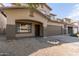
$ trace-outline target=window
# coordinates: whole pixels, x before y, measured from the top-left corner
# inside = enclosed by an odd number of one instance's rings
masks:
[[[16,32],[28,32],[26,33],[31,32],[31,29],[32,25],[27,23],[17,23],[16,26]]]

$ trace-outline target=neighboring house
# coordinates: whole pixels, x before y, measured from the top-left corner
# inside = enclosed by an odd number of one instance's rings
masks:
[[[73,32],[75,33],[79,33],[79,23],[78,22],[74,22],[72,23],[74,26]]]
[[[34,12],[34,17],[29,16],[30,12],[30,10],[28,8],[24,7],[18,7],[20,6],[16,7],[18,6],[8,7],[2,7],[0,8],[1,10],[4,14],[4,17],[6,15],[7,22],[6,25],[6,34],[7,38],[22,37],[28,37],[31,36],[29,37],[34,36],[36,37],[45,36],[60,35],[64,34],[64,29],[65,21],[64,23],[61,19],[61,21],[58,19],[57,21],[55,17],[56,15],[55,14],[51,14],[50,12],[52,9],[46,4],[41,5],[40,3],[40,5]]]
[[[78,24],[77,26],[76,22],[72,22],[72,20],[68,18],[65,18],[63,19],[65,23],[64,26],[64,31],[65,29],[64,33],[66,34],[70,34],[68,35],[73,34],[79,33],[78,32]]]

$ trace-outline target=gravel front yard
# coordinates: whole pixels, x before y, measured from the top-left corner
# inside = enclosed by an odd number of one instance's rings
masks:
[[[4,55],[15,56],[29,56],[27,55],[32,56],[30,55],[35,56],[58,56],[56,55],[60,56],[62,55],[65,56],[69,55],[67,56],[71,55],[69,56],[74,55],[79,55],[79,42],[78,38],[71,37],[67,36],[51,36],[53,37],[41,38],[22,38],[14,40],[8,41],[4,39],[6,38],[0,37],[0,55]],[[57,41],[55,40],[60,41],[61,44],[56,45],[50,44],[47,42],[48,40],[53,41]]]

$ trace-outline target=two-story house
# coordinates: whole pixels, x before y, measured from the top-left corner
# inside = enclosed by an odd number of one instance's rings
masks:
[[[18,6],[14,5],[7,7],[3,6],[5,7],[0,7],[0,9],[4,14],[7,20],[6,25],[6,32],[5,30],[6,34],[7,39],[8,38],[23,37],[34,37],[32,36],[36,37],[45,36],[60,35],[64,33],[63,32],[64,23],[59,21],[56,21],[56,17],[55,19],[56,15],[55,14],[51,14],[50,11],[52,10],[47,4],[43,3],[42,5],[41,3],[37,9],[36,8],[33,14],[35,16],[32,17],[28,14],[30,14],[30,11],[27,4],[27,7],[25,6],[26,4],[20,4],[23,6]]]

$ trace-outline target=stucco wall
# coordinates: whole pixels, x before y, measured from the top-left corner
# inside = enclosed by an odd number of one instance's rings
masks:
[[[4,33],[4,29],[6,28],[6,18],[0,11],[0,34]]]
[[[51,21],[47,21],[49,22],[46,24],[50,25],[61,26],[63,27],[65,25],[63,23],[59,23]]]
[[[6,17],[5,16],[1,14],[1,11],[0,14],[0,28],[4,29],[5,27],[6,29]]]
[[[43,24],[43,27],[47,27],[47,21],[49,20],[40,14],[36,12],[34,12],[34,17],[30,17],[29,15],[31,14],[30,14],[28,9],[7,9],[3,11],[6,13],[7,16],[7,23],[8,25],[14,25],[15,26],[15,22],[16,20],[31,20],[31,21],[36,21],[36,22],[39,22]],[[32,23],[32,32],[31,33],[15,34],[17,37],[21,37],[21,36],[35,36],[35,29],[34,29],[34,25],[35,23]],[[10,30],[10,33],[11,33],[11,31],[13,31],[13,30]],[[7,32],[9,29],[7,28]],[[15,30],[15,29],[14,29]]]
[[[47,26],[47,20],[48,22],[47,18],[43,17],[42,15],[37,12],[34,12],[34,17],[30,17],[29,15],[30,15],[29,9],[8,9],[3,11],[7,14],[8,18],[7,16],[8,23],[7,21],[8,25],[10,23],[11,24],[15,24],[15,20],[24,19],[28,20],[27,19],[29,20],[38,21],[44,24],[43,25],[43,26]]]

